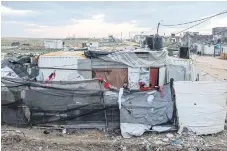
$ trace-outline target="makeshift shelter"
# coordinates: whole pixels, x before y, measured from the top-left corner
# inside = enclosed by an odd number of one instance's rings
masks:
[[[193,81],[197,87],[197,71],[190,59],[182,59],[169,57],[167,51],[151,51],[137,50],[135,51],[126,51],[112,52],[108,53],[99,51],[73,52],[55,52],[39,56],[38,64],[39,74],[38,82],[28,76],[20,76],[16,78],[8,77],[2,77],[1,82],[12,92],[19,91],[19,97],[4,97],[12,101],[5,101],[2,112],[2,121],[8,124],[19,126],[37,125],[40,126],[51,126],[61,128],[94,128],[105,129],[109,131],[116,129],[121,129],[121,134],[127,138],[134,136],[140,136],[146,131],[156,131],[160,132],[170,130],[179,123],[180,128],[184,127],[190,127],[193,120],[185,122],[182,118],[186,115],[184,106],[181,106],[181,101],[188,102],[185,98],[186,94],[182,94],[177,81]],[[215,85],[215,88],[211,87],[209,83],[204,83],[204,87],[209,86],[209,94],[219,89],[222,95],[220,102],[214,100],[211,105],[224,108],[223,104],[225,93],[226,83]],[[214,132],[208,129],[203,132],[205,134],[222,131],[221,127],[223,124],[224,110],[215,110],[220,117],[218,122],[219,126]],[[75,76],[75,79],[67,78],[71,75],[80,75],[82,78]],[[191,114],[196,114],[197,110],[191,110]],[[192,90],[192,94],[199,94]],[[184,93],[186,89],[181,89]],[[176,81],[176,87],[173,86]],[[13,71],[17,71],[14,67]],[[39,77],[43,74],[43,78]],[[201,121],[206,122],[202,118]],[[176,93],[173,89],[176,88]]]

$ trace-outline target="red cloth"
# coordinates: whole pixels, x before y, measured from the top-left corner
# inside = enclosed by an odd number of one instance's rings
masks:
[[[102,78],[98,77],[99,82],[100,81],[104,81],[104,86],[105,88],[109,88],[110,86],[108,82],[107,82]]]
[[[46,82],[51,80],[55,78],[56,76],[56,72],[55,71],[49,75],[45,81],[46,81]]]
[[[98,78],[99,81],[103,81],[103,78],[99,77]]]
[[[109,88],[110,86],[108,82],[104,82],[104,86],[105,88]]]
[[[141,87],[140,90],[145,91],[152,89],[151,87]]]

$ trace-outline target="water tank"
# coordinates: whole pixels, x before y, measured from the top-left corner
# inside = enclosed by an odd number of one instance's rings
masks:
[[[161,50],[163,47],[163,38],[159,36],[147,36],[146,39],[146,45],[152,50]]]
[[[180,47],[179,50],[179,58],[189,59],[189,47]]]

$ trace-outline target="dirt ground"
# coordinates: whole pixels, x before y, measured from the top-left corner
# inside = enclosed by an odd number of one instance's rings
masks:
[[[214,78],[221,80],[227,80],[227,60],[220,59],[220,57],[203,56],[197,56],[195,60],[196,60],[195,62],[197,67],[199,67],[201,72],[203,72],[207,73]]]
[[[113,151],[118,150],[126,151],[131,150],[133,151],[140,150],[148,151],[153,150],[161,151],[184,150],[192,150],[190,151],[199,150],[227,150],[227,132],[226,130],[218,134],[205,136],[197,136],[193,134],[189,134],[187,133],[180,135],[175,132],[167,133],[159,133],[149,132],[140,137],[135,137],[128,139],[123,139],[119,133],[114,136],[108,136],[103,132],[96,130],[78,130],[72,133],[68,134],[63,134],[61,130],[47,130],[34,128],[30,129],[24,128],[18,128],[6,126],[2,125],[1,149],[4,151],[18,150],[21,151],[31,151],[29,150],[38,151],[44,150],[47,151],[66,150],[73,151],[77,150],[86,151],[90,151],[109,150]]]

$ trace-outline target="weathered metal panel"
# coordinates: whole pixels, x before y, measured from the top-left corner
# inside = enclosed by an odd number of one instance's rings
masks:
[[[111,61],[107,61],[97,58],[92,58],[91,61],[92,68],[127,68],[128,66],[124,64],[116,62]]]
[[[84,67],[84,68],[89,69],[89,65],[90,63],[89,59],[85,59],[79,56],[40,56],[38,64],[39,68],[40,66],[39,78],[37,79],[41,80],[41,79],[45,80],[49,75],[55,71],[56,75],[56,77],[52,80],[55,81],[73,81],[80,80],[88,78],[91,78],[91,71],[81,72],[79,74],[78,70],[66,70],[64,69],[76,69],[80,68],[80,69]],[[49,68],[63,68],[64,70],[58,69],[43,69],[45,68]],[[85,75],[85,77],[82,76]]]

